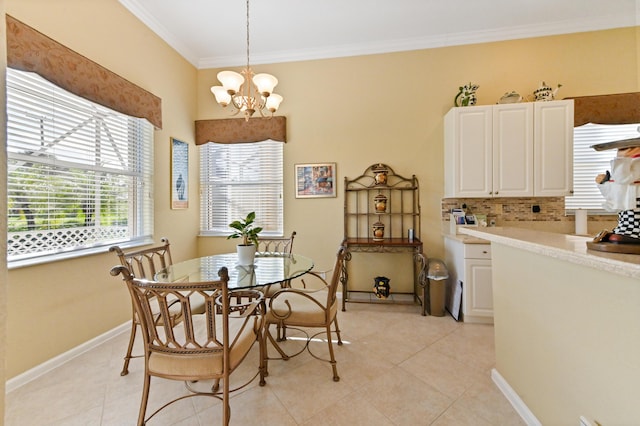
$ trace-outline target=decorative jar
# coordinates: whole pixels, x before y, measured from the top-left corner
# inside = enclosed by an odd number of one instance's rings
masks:
[[[386,196],[382,194],[378,194],[374,199],[375,211],[378,213],[384,213],[386,212],[387,202],[387,198]]]
[[[378,221],[372,225],[373,240],[376,241],[383,241],[384,239],[384,233],[385,225],[382,223]]]
[[[385,299],[389,297],[390,293],[390,285],[389,283],[390,279],[386,277],[382,276],[374,277],[374,284],[373,291],[376,296],[381,299]]]
[[[371,168],[374,174],[375,185],[387,185],[388,168],[383,164],[380,163],[375,165]]]

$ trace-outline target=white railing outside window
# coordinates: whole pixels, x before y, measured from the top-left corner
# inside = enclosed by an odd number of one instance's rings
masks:
[[[78,255],[115,244],[123,244],[151,239],[153,227],[153,126],[143,119],[126,116],[67,92],[33,73],[7,69],[7,145],[8,167],[7,187],[8,201],[7,223],[8,227],[7,248],[9,266],[17,266]]]

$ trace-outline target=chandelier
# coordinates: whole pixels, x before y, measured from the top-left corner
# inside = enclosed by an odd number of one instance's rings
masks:
[[[216,75],[222,86],[212,86],[211,90],[218,104],[225,107],[231,104],[236,110],[233,115],[237,114],[242,111],[247,122],[257,110],[265,118],[265,109],[273,116],[283,99],[280,95],[273,93],[273,89],[277,85],[278,81],[274,76],[264,73],[255,74],[249,64],[249,0],[246,0],[246,37],[247,41],[246,46],[247,63],[245,68],[239,73],[232,71],[221,71]]]

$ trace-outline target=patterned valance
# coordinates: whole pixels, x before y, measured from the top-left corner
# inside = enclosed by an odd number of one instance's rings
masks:
[[[6,17],[7,66],[20,70],[34,72],[64,89],[84,98],[133,117],[145,118],[157,128],[162,128],[161,99],[94,62],[8,15]]]
[[[568,98],[574,100],[574,127],[580,126],[587,123],[602,124],[625,124],[640,123],[640,92],[633,93],[613,94],[605,95]]]
[[[206,144],[207,142],[226,143],[238,143],[257,142],[270,139],[276,141],[286,142],[286,118],[282,116],[267,118],[252,118],[247,121],[243,118],[223,119],[199,120],[195,122],[196,145]]]

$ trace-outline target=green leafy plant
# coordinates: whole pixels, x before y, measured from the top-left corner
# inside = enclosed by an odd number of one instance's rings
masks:
[[[256,215],[255,212],[250,212],[245,219],[236,220],[229,224],[230,229],[231,227],[235,231],[226,238],[230,239],[243,238],[243,245],[255,244],[257,247],[259,234],[263,228],[255,226],[254,223]]]

